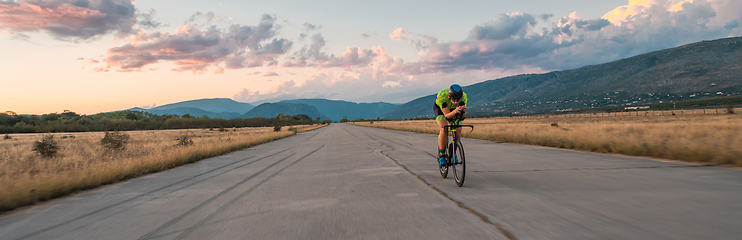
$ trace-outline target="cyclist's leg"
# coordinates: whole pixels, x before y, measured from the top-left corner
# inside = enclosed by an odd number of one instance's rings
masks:
[[[462,128],[460,127],[458,128],[456,128],[456,132],[455,133],[457,138],[460,139],[461,139],[461,132]],[[460,119],[462,120],[457,120],[457,121],[452,124],[455,124],[462,125],[464,119]]]
[[[455,133],[457,138],[460,139],[461,139],[461,133],[462,127],[458,127],[460,128],[456,128],[456,132]]]
[[[444,126],[448,126],[448,121],[444,118],[442,119],[437,121],[439,128],[438,145],[439,149],[444,149],[446,145],[448,139],[446,138],[448,137],[447,135],[448,133],[444,127]]]
[[[434,108],[433,110],[436,117],[436,122],[439,127],[438,146],[438,157],[440,165],[445,165],[446,161],[444,156],[445,152],[445,147],[447,143],[447,131],[443,127],[448,125],[448,121],[446,121],[442,112],[438,106],[434,104]]]
[[[448,122],[444,116],[443,113],[438,106],[434,104],[433,109],[434,113],[436,117],[436,122],[439,127],[438,148],[439,149],[445,149],[445,147],[447,143],[447,132],[443,127],[448,125]]]

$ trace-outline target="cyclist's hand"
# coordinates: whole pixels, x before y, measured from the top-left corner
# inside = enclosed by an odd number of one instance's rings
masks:
[[[466,111],[466,107],[464,106],[458,106],[456,110],[461,113],[464,113]]]

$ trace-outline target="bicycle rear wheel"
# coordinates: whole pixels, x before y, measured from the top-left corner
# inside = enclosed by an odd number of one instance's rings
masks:
[[[459,141],[454,142],[453,155],[453,159],[451,159],[454,176],[457,186],[462,187],[465,179],[465,167],[466,169],[465,156],[463,146]],[[458,160],[458,162],[455,161]]]

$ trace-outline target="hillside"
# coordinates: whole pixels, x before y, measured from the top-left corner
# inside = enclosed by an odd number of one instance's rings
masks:
[[[165,114],[182,116],[183,115],[188,114],[194,117],[209,116],[207,117],[213,118],[232,119],[240,116],[241,114],[235,112],[233,113],[226,112],[216,113],[202,110],[202,109],[190,107],[178,107],[180,108],[161,109],[163,110],[153,109],[143,109],[137,111],[143,111],[159,115],[165,115]],[[129,110],[135,110],[134,108]]]
[[[309,105],[303,104],[292,103],[282,102],[276,103],[267,103],[261,104],[256,107],[252,109],[240,117],[245,118],[250,118],[257,117],[272,118],[279,114],[290,115],[305,114],[314,119],[318,117],[321,119],[327,119],[314,107]]]
[[[316,99],[297,99],[295,100],[285,100],[280,102],[306,104],[315,107],[322,115],[334,121],[338,121],[345,117],[348,119],[360,119],[358,118],[366,119],[375,118],[391,111],[396,108],[399,104],[393,104],[380,102],[372,103],[357,103],[338,100]]]
[[[195,117],[206,116],[213,118],[231,119],[239,117],[250,110],[255,107],[250,104],[237,102],[233,100],[225,98],[216,98],[214,99],[204,99],[192,100],[169,104],[148,109],[145,109],[136,107],[127,110],[148,112],[159,115],[181,115],[188,114]]]
[[[717,96],[736,95],[742,93],[742,44],[742,37],[710,40],[644,54],[603,64],[587,66],[573,70],[557,71],[541,74],[525,74],[487,81],[463,87],[470,100],[468,104],[470,115],[503,115],[550,112],[558,110],[592,108],[597,107],[635,105]],[[381,117],[387,119],[397,119],[427,116],[432,116],[432,104],[435,97],[433,93],[404,104]]]
[[[213,99],[202,99],[192,100],[175,103],[164,105],[149,109],[150,110],[163,110],[179,108],[196,108],[200,109],[204,111],[216,113],[229,112],[235,112],[241,114],[246,113],[255,107],[253,105],[246,103],[237,102],[231,99],[225,98],[215,98]]]

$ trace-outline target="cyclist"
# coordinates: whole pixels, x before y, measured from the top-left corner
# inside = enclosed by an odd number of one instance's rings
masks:
[[[441,165],[446,165],[446,161],[444,155],[445,148],[448,138],[448,133],[444,128],[444,126],[448,126],[450,121],[452,121],[459,113],[460,119],[464,119],[466,115],[466,109],[467,95],[463,91],[462,87],[457,84],[453,84],[449,88],[439,91],[433,109],[436,116],[436,121],[439,127],[440,132],[438,137],[439,163]],[[460,131],[456,130],[456,136],[460,138]]]

